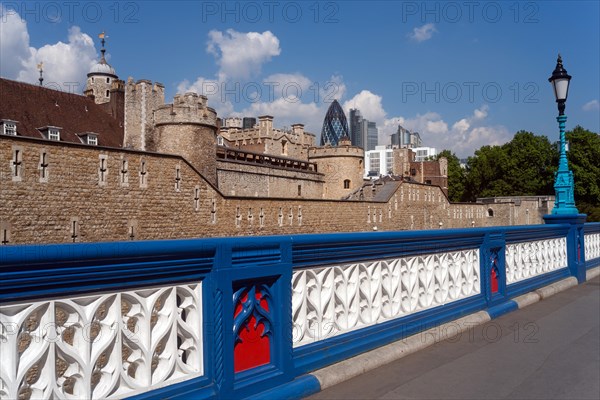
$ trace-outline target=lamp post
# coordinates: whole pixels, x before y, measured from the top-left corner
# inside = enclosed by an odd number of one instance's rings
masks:
[[[564,68],[562,64],[562,59],[559,53],[556,67],[551,76],[548,80],[553,86],[555,96],[558,106],[559,114],[556,121],[559,123],[560,137],[560,149],[559,168],[555,175],[555,181],[554,185],[555,191],[555,203],[552,212],[553,215],[565,215],[578,214],[574,199],[574,183],[572,171],[569,170],[566,152],[565,125],[567,117],[564,113],[568,92],[569,85],[571,77]]]

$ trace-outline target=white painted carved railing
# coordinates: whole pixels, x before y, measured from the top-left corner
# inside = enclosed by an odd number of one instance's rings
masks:
[[[600,257],[600,233],[593,234],[586,234],[584,238],[585,254],[587,260],[592,260]]]
[[[536,241],[524,242],[512,244],[507,244],[505,252],[506,260],[506,282],[509,284],[544,274],[562,268],[567,267],[567,246],[566,238],[556,238]]]
[[[1,333],[0,340],[1,368],[0,399],[92,399],[121,398],[144,392],[202,375],[203,369],[201,283],[174,286],[139,289],[115,293],[92,295],[74,298],[46,300],[2,306],[0,310]]]
[[[469,297],[480,293],[479,252],[478,248],[462,251],[406,257],[401,258],[296,270],[293,274],[292,283],[293,338],[295,347],[301,346],[385,321],[397,318]]]

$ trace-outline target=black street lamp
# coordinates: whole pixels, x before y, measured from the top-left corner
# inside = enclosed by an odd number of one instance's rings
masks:
[[[558,103],[559,115],[564,115],[565,105],[568,94],[568,90],[570,81],[572,77],[567,73],[562,64],[562,59],[559,53],[556,67],[551,76],[548,80],[553,86],[556,102]]]

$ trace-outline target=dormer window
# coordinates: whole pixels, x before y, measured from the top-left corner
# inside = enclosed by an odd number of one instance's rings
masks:
[[[54,141],[60,141],[60,133],[61,127],[51,126],[47,126],[42,128],[38,128],[42,133],[45,137],[46,139]]]
[[[5,135],[15,136],[17,135],[17,131],[16,126],[17,121],[9,120],[4,119],[6,120],[1,120],[2,122],[2,127],[0,132],[1,132]]]
[[[78,134],[78,137],[79,135],[81,141],[85,144],[97,146],[98,144],[98,134],[93,132],[85,132],[87,133]]]

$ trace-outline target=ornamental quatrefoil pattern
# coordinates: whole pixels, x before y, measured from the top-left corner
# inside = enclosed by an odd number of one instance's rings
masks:
[[[293,272],[292,285],[293,338],[295,347],[311,343],[364,327],[405,316],[472,296],[480,293],[480,265],[478,248],[460,251],[374,261],[297,270]]]
[[[91,399],[122,398],[151,390],[155,388],[202,375],[203,371],[201,283],[143,289],[98,295],[24,303],[0,307],[0,352],[2,359],[0,371],[0,399]]]

